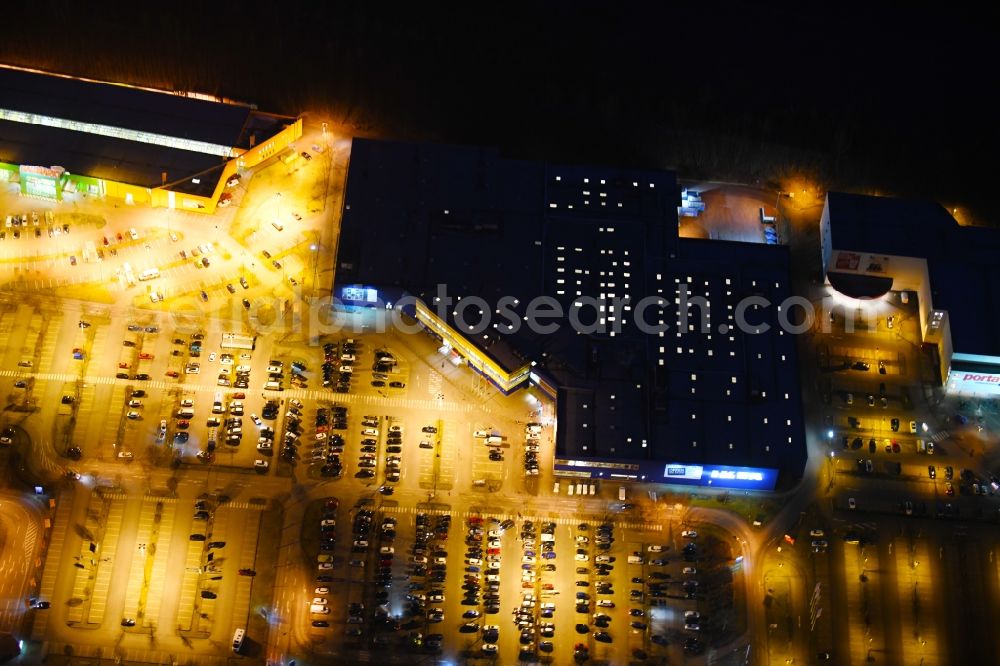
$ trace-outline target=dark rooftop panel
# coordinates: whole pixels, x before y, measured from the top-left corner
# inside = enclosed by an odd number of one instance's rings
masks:
[[[89,123],[106,125],[231,146],[235,146],[252,108],[246,106],[221,103],[106,83],[91,82],[0,67],[0,107],[14,110]]]

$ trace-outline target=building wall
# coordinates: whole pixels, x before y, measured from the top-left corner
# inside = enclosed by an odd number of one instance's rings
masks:
[[[832,236],[829,207],[829,195],[827,195],[820,221],[821,241],[821,254],[823,275],[825,276],[829,266],[832,254]]]
[[[154,207],[166,207],[207,214],[212,214],[216,211],[218,200],[225,188],[225,183],[238,169],[254,167],[283,150],[302,136],[302,119],[298,118],[270,139],[227,162],[211,196],[205,197],[173,191],[168,187],[152,188],[77,174],[67,174],[66,178],[75,182],[78,192],[94,194],[89,188],[93,186],[97,188],[96,196],[104,196],[120,200],[131,205],[146,205]],[[0,162],[0,181],[16,182],[19,177],[19,166]]]
[[[269,158],[277,155],[292,143],[302,137],[302,118],[297,119],[268,140],[246,151],[237,158],[239,168],[251,168]]]

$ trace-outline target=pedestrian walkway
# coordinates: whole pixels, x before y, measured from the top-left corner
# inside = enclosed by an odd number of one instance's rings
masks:
[[[473,511],[453,512],[449,510],[437,509],[426,509],[409,506],[383,506],[383,510],[388,513],[409,514],[423,513],[429,515],[450,515],[455,518],[467,519],[471,517],[479,517],[485,519],[495,518],[502,520],[512,517],[510,513],[492,514]],[[595,522],[600,519],[587,519],[578,515],[574,517],[521,515],[517,519],[518,523],[527,520],[535,522],[552,522],[558,525],[577,525],[582,522]],[[611,521],[615,528],[642,531],[652,531],[659,532],[663,530],[663,524],[649,522]]]
[[[111,500],[100,549],[100,559],[95,566],[96,574],[90,607],[88,614],[88,623],[97,624],[103,622],[110,587],[120,532],[126,504],[123,499]]]
[[[57,504],[52,528],[50,532],[50,541],[47,549],[41,587],[39,591],[39,597],[50,601],[53,597],[56,578],[61,565],[66,538],[71,531],[67,528],[71,520],[72,501],[71,494],[67,493]],[[32,639],[37,640],[44,640],[47,635],[47,626],[50,613],[36,613],[32,625]]]

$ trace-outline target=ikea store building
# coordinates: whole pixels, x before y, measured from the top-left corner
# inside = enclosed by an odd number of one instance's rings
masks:
[[[259,112],[254,106],[193,94],[134,87],[0,65],[0,181],[17,184],[22,195],[59,201],[77,196],[91,196],[120,200],[126,204],[173,208],[206,213],[214,213],[228,179],[240,169],[249,168],[283,151],[302,134],[302,119]]]

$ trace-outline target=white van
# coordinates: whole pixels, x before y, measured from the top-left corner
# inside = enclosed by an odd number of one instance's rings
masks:
[[[559,481],[555,481],[553,487],[553,494],[558,494],[560,490],[560,483]]]
[[[573,483],[568,483],[567,486],[567,493],[570,497],[574,494],[574,487]]]
[[[160,277],[159,276],[159,270],[156,268],[151,268],[143,271],[139,274],[138,279],[141,281],[146,281]]]
[[[194,415],[194,410],[191,408],[181,408],[176,411],[176,417],[180,419],[191,419]]]
[[[486,480],[484,479],[478,479],[473,481],[473,486],[476,487],[481,487],[486,485]]]
[[[486,444],[489,446],[500,446],[503,442],[504,438],[500,436],[491,435],[486,438]]]
[[[629,564],[642,564],[644,559],[640,556],[632,554],[628,556],[627,561]]]
[[[265,383],[264,388],[266,390],[271,390],[278,391],[282,390],[280,382],[274,381],[269,381]]]
[[[579,482],[577,483],[576,484],[576,494],[581,495],[587,494],[586,493],[585,484]]]
[[[328,606],[320,604],[310,604],[310,612],[313,614],[329,614],[329,610]]]

